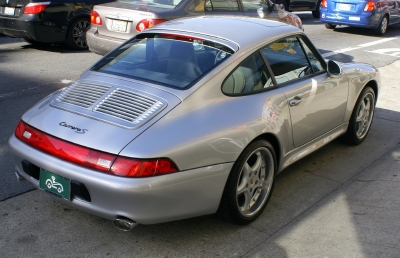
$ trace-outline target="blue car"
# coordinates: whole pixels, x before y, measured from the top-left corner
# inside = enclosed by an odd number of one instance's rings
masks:
[[[321,22],[325,23],[326,28],[333,29],[339,25],[344,25],[367,28],[373,29],[378,35],[383,35],[386,31],[388,26],[400,22],[400,0],[391,0],[321,0],[320,17]]]

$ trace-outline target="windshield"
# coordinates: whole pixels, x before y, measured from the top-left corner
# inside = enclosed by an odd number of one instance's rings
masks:
[[[92,69],[93,70],[151,82],[174,88],[185,89],[192,85],[216,66],[228,58],[233,52],[231,49],[221,44],[195,37],[172,34],[141,34],[119,48],[111,54],[100,60]]]
[[[179,3],[183,0],[146,0],[140,1],[134,0],[136,1],[128,0],[117,0],[117,2],[120,2],[125,4],[140,5],[158,7],[156,8],[174,9],[177,5],[178,7]]]

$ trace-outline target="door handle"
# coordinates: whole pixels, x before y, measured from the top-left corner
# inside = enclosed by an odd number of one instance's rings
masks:
[[[295,106],[299,104],[299,103],[303,101],[303,99],[301,97],[297,96],[294,97],[294,98],[289,101],[289,106]]]

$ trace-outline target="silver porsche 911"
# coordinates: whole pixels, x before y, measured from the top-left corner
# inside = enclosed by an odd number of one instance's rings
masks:
[[[304,33],[296,27],[278,22],[252,18],[215,16],[178,19],[164,23],[140,33],[104,57],[84,73],[76,82],[44,99],[24,114],[9,142],[16,161],[16,175],[29,181],[38,188],[75,207],[113,221],[115,226],[122,230],[129,230],[138,224],[151,224],[216,213],[239,224],[246,224],[255,220],[265,208],[272,192],[276,175],[288,166],[340,136],[350,144],[360,144],[365,138],[371,126],[381,78],[377,69],[367,64],[326,62]]]

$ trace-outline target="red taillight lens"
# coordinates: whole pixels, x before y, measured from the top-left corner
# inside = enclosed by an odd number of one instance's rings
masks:
[[[158,19],[146,19],[142,20],[137,24],[136,29],[139,32],[141,32],[156,25],[167,21],[168,20]]]
[[[327,8],[327,0],[322,0],[320,6],[326,8]]]
[[[171,160],[167,159],[143,160],[138,160],[127,158],[122,157],[118,157],[110,169],[110,173],[120,176],[133,177],[146,177],[177,172],[178,170],[175,164]]]
[[[24,10],[24,14],[37,14],[43,11],[50,3],[51,2],[39,2],[37,3],[30,3],[25,6]]]
[[[91,23],[95,25],[102,25],[102,20],[100,16],[96,11],[92,10],[90,15]]]
[[[27,144],[41,151],[61,159],[75,164],[107,173],[125,177],[145,177],[171,173],[179,171],[176,165],[170,159],[162,159],[142,160],[123,157],[91,149],[68,142],[62,140],[46,134],[28,125],[22,121],[20,121],[15,131],[16,137]]]
[[[375,8],[375,2],[367,2],[365,8],[364,7],[364,12],[370,12],[374,10]]]

